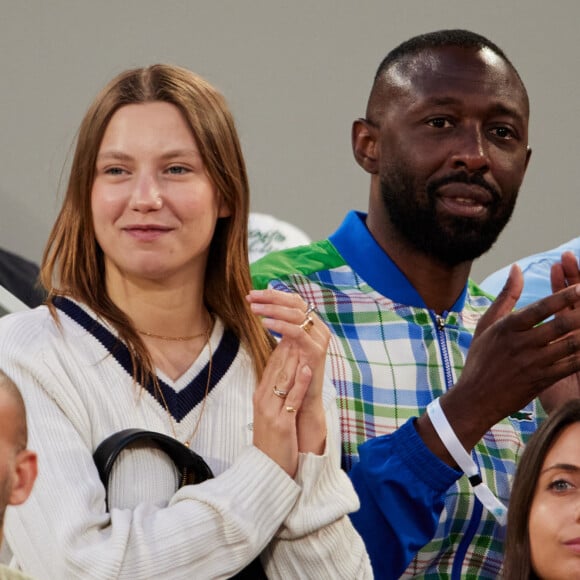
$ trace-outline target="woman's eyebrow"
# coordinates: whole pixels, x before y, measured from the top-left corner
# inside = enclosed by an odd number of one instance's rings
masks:
[[[572,472],[576,472],[580,471],[580,467],[576,465],[572,464],[564,463],[557,463],[547,467],[541,471],[541,475],[551,470],[560,470]]]

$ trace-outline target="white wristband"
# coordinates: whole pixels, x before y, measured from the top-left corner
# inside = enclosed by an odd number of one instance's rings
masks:
[[[427,406],[427,412],[434,429],[449,453],[462,471],[464,472],[473,488],[475,494],[488,511],[490,511],[500,525],[505,525],[507,520],[507,509],[483,482],[478,468],[472,457],[465,449],[457,437],[446,417],[442,409],[438,397]]]

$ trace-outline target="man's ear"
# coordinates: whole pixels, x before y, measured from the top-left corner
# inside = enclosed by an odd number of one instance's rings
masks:
[[[24,503],[29,496],[32,490],[37,474],[37,455],[32,451],[26,449],[18,453],[16,460],[15,470],[13,476],[13,483],[10,496],[8,501],[9,505],[18,505]]]
[[[378,174],[378,165],[377,161],[378,157],[378,146],[377,142],[378,134],[378,128],[365,119],[360,118],[354,121],[352,128],[352,133],[351,137],[354,156],[359,165],[366,171],[371,174]]]
[[[532,151],[531,147],[527,146],[526,159],[525,165],[526,171],[531,157]]]

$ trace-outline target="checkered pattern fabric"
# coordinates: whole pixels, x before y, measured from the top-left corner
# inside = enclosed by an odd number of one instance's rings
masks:
[[[403,274],[378,246],[364,225],[364,216],[351,212],[339,230],[331,238],[297,250],[289,250],[266,257],[252,268],[256,287],[270,287],[296,292],[313,304],[332,332],[329,356],[333,381],[337,390],[341,422],[344,469],[349,470],[358,459],[358,446],[368,439],[392,433],[411,417],[422,414],[429,402],[443,393],[456,382],[461,372],[477,321],[491,302],[471,281],[452,309],[440,317],[429,311]],[[403,577],[446,578],[496,578],[500,573],[504,532],[475,498],[466,477],[462,477],[448,491],[445,506],[436,535],[417,555]],[[535,403],[532,403],[514,418],[508,418],[492,428],[477,445],[473,455],[481,470],[483,479],[500,500],[507,503],[516,465],[526,439],[537,428]],[[477,409],[465,409],[465,413],[477,415]]]

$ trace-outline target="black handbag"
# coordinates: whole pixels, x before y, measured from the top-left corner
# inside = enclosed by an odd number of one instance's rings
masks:
[[[180,486],[200,483],[214,477],[212,471],[203,458],[176,439],[160,433],[138,429],[126,429],[113,434],[100,443],[92,456],[95,463],[101,480],[106,490],[106,505],[108,511],[108,484],[113,465],[122,450],[136,442],[155,445],[168,455],[181,474],[181,481]],[[239,580],[263,580],[267,578],[258,556],[245,568],[231,578]]]

